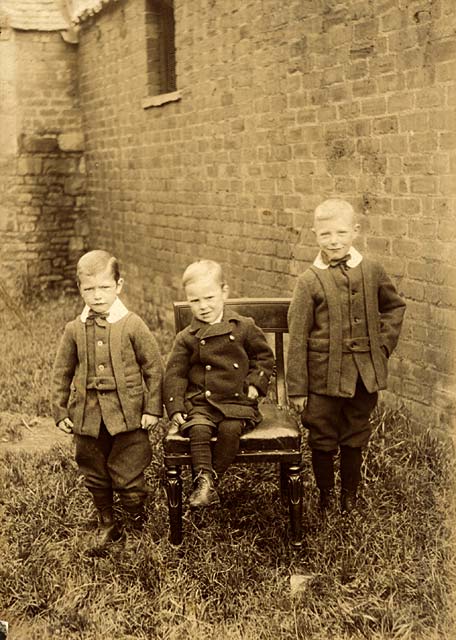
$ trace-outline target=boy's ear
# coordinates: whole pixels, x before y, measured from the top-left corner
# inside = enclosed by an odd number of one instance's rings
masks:
[[[227,284],[223,284],[222,287],[222,292],[225,300],[226,299],[227,299],[229,295],[229,287]]]
[[[119,279],[116,286],[117,293],[118,295],[121,291],[124,283],[124,279],[123,278],[119,278]]]
[[[355,223],[353,228],[354,228],[355,233],[358,234],[360,231],[361,227],[360,223]]]

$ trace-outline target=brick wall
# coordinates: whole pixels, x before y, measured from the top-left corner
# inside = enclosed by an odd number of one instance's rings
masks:
[[[69,286],[74,282],[74,260],[83,250],[88,229],[85,219],[85,169],[83,157],[83,140],[77,90],[77,49],[64,41],[58,33],[23,32],[5,28],[0,35],[0,55],[2,59],[0,78],[5,89],[6,100],[1,100],[2,132],[0,136],[0,235],[1,239],[0,258],[3,282],[22,290]]]
[[[151,320],[170,321],[170,300],[181,297],[180,272],[193,258],[212,257],[223,263],[234,295],[290,295],[297,274],[307,267],[316,253],[309,227],[314,206],[326,196],[338,194],[351,200],[362,214],[363,235],[358,248],[383,262],[409,303],[402,341],[391,363],[389,402],[403,401],[423,420],[444,427],[454,414],[455,380],[453,351],[456,328],[453,218],[455,197],[456,19],[452,0],[292,0],[283,4],[274,0],[193,1],[176,0],[177,84],[183,99],[156,109],[142,109],[142,99],[148,94],[144,4],[141,0],[116,1],[82,24],[79,55],[80,89],[87,143],[88,193],[92,245],[110,248],[120,256],[126,271],[128,296]]]

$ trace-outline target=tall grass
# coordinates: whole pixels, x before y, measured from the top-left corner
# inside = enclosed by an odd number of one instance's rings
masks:
[[[354,638],[420,640],[454,637],[452,590],[455,579],[451,533],[454,517],[452,477],[455,455],[449,444],[434,437],[430,430],[415,431],[403,413],[378,409],[372,421],[376,432],[366,453],[363,471],[364,483],[359,513],[346,518],[334,513],[325,523],[320,519],[308,451],[304,452],[304,543],[301,551],[291,551],[286,538],[287,516],[280,502],[276,469],[267,465],[235,466],[221,485],[222,507],[198,515],[184,514],[184,542],[178,549],[169,545],[166,501],[161,480],[161,429],[152,435],[153,461],[147,472],[149,488],[148,518],[142,536],[129,534],[125,544],[115,545],[105,556],[93,557],[87,552],[95,525],[94,514],[76,467],[70,442],[43,454],[4,454],[0,459],[0,505],[2,520],[0,578],[0,619],[9,621],[16,640],[52,639],[123,640],[213,640],[314,640]],[[48,319],[42,340],[35,342],[35,349],[23,343],[3,352],[5,357],[17,359],[17,348],[45,369],[65,312],[51,314],[42,309],[29,312]],[[17,395],[17,410],[31,413],[44,405],[46,379],[42,379],[25,406]],[[186,472],[184,482],[187,493],[191,479]],[[2,373],[0,384],[9,386]]]

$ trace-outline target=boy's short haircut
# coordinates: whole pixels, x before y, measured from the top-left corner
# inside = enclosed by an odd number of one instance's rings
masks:
[[[203,259],[192,263],[186,268],[182,277],[182,284],[184,288],[191,283],[202,278],[211,277],[221,286],[224,286],[224,281],[222,268],[220,264],[212,260]]]
[[[104,271],[109,268],[116,283],[120,280],[120,270],[117,258],[108,252],[103,250],[92,250],[81,256],[77,264],[76,272],[78,284],[80,281],[81,276],[91,276]]]
[[[330,219],[335,216],[341,214],[347,214],[351,216],[354,223],[356,222],[356,214],[354,208],[348,201],[338,198],[331,198],[324,201],[317,206],[314,212],[314,221],[321,221]]]

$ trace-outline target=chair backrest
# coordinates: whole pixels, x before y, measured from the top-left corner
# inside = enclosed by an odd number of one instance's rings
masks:
[[[253,318],[256,324],[267,334],[273,334],[273,346],[276,362],[276,374],[275,379],[277,403],[281,406],[287,406],[287,397],[285,383],[284,345],[283,340],[284,334],[288,333],[287,315],[290,302],[290,298],[234,298],[226,300],[225,304],[241,315]],[[175,326],[176,332],[180,331],[190,324],[192,316],[188,302],[176,302],[173,304],[174,310]]]

